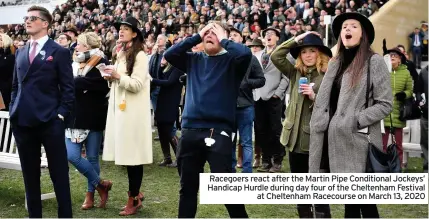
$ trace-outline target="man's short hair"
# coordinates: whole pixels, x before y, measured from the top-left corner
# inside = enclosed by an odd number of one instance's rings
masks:
[[[28,12],[35,11],[39,11],[41,18],[45,19],[45,21],[47,21],[49,25],[48,26],[49,29],[51,25],[53,19],[51,13],[46,8],[39,6],[32,6],[26,11]]]
[[[229,34],[230,30],[228,26],[228,25],[216,20],[211,20],[210,19],[209,24],[212,23],[216,24],[220,26]]]

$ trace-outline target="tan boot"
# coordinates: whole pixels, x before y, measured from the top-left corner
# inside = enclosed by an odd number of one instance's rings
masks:
[[[243,153],[243,149],[241,144],[238,144],[238,154],[237,163],[236,167],[238,168],[242,168]]]
[[[105,180],[101,180],[99,186],[96,187],[97,192],[99,193],[100,199],[100,203],[98,206],[98,208],[105,208],[107,203],[108,197],[109,196],[108,194],[112,187],[113,183],[111,181]]]
[[[120,216],[127,216],[136,214],[139,208],[140,209],[142,207],[142,203],[139,197],[137,196],[135,197],[129,197],[128,200],[127,205],[126,205],[124,210],[119,213]],[[138,204],[134,205],[134,201],[138,202],[136,203]]]
[[[87,192],[86,195],[85,200],[81,207],[82,210],[88,210],[94,207],[94,192]]]
[[[145,199],[144,194],[141,192],[139,192],[138,198],[142,201]],[[121,208],[122,211],[127,207],[125,206]],[[129,195],[129,192],[128,193]]]
[[[253,168],[257,168],[261,166],[261,148],[255,145],[255,160],[253,164]]]

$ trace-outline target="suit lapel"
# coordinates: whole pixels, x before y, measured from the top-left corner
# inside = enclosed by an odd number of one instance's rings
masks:
[[[30,65],[29,56],[30,45],[31,47],[30,43],[27,43],[27,44],[24,50],[25,51],[24,54],[24,58],[25,62],[28,66]]]
[[[24,48],[20,50],[19,56],[17,62],[19,66],[19,69],[23,69],[19,71],[20,75],[19,74],[21,81],[23,81],[27,74],[30,66],[29,55],[30,43],[27,43],[27,44]]]
[[[36,56],[33,61],[30,65],[26,74],[23,79],[24,80],[26,75],[27,76],[30,73],[36,72],[41,67],[46,63],[46,59],[51,56],[54,50],[52,44],[53,42],[50,38],[44,45],[40,51]],[[28,57],[28,52],[27,55]]]

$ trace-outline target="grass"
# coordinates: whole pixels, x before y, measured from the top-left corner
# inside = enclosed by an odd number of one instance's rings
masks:
[[[176,169],[158,167],[157,163],[162,159],[162,155],[158,141],[154,141],[154,164],[144,166],[144,176],[142,190],[145,194],[146,198],[143,203],[144,207],[139,213],[130,217],[143,218],[172,218],[177,217],[179,182],[179,177]],[[114,184],[110,196],[107,209],[94,209],[86,211],[79,210],[83,202],[87,184],[85,178],[77,172],[73,166],[70,166],[70,175],[74,217],[79,218],[117,218],[121,207],[126,204],[128,186],[126,169],[124,167],[116,166],[111,162],[105,162],[101,161],[102,178],[113,180]],[[24,206],[24,196],[25,192],[21,172],[12,170],[0,169],[0,218],[16,218],[29,217]],[[250,217],[255,218],[298,218],[295,205],[247,205],[246,207]],[[381,217],[386,218],[428,218],[428,205],[379,205],[379,212]],[[211,218],[224,218],[228,217],[227,212],[223,205],[199,205],[196,217]],[[57,217],[57,208],[56,199],[43,200],[43,216],[51,218]],[[47,193],[53,191],[48,171],[43,169],[42,174],[42,192]],[[409,172],[422,172],[422,159],[418,158],[409,158]],[[336,218],[344,218],[344,209],[343,205],[331,205],[332,216]],[[289,172],[289,166],[286,159],[283,168],[284,172]]]

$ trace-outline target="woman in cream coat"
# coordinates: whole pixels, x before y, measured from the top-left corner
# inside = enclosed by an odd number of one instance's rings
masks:
[[[119,41],[122,42],[118,46],[116,61],[112,69],[110,66],[105,69],[105,73],[111,74],[105,79],[111,81],[111,85],[103,155],[103,160],[108,161],[114,161],[116,165],[122,165],[127,166],[129,184],[128,203],[120,215],[125,216],[135,214],[141,206],[141,199],[142,195],[139,191],[142,182],[143,174],[143,164],[150,164],[153,162],[152,149],[152,136],[150,102],[150,82],[151,78],[148,71],[148,59],[142,48],[143,37],[138,28],[138,22],[135,18],[129,17],[124,22],[115,24],[119,32]]]

